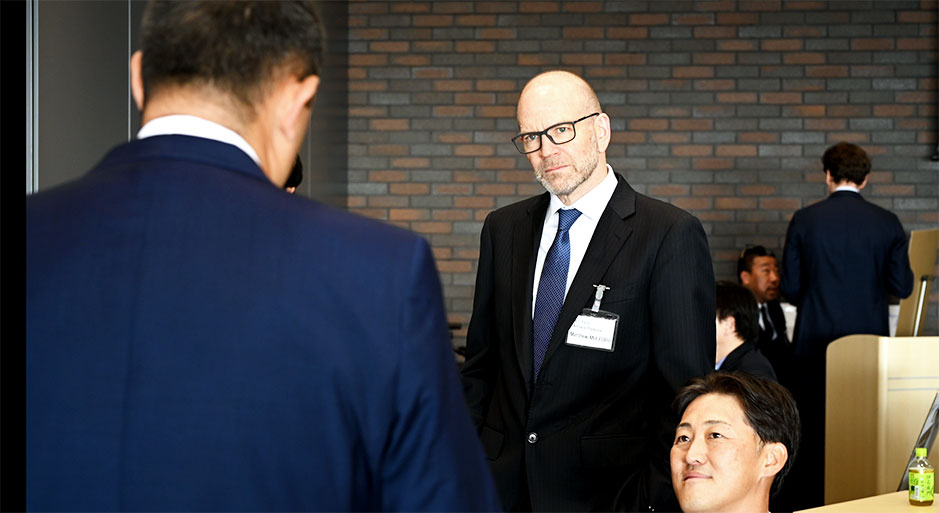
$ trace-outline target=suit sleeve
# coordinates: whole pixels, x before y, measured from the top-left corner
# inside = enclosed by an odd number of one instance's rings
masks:
[[[487,216],[481,233],[480,248],[472,316],[468,328],[466,346],[466,360],[462,369],[463,390],[472,418],[477,430],[481,429],[492,393],[491,388],[495,376],[497,363],[493,355],[498,351],[492,344],[493,337],[491,331],[495,322],[493,310],[493,253],[490,226],[490,217]]]
[[[801,240],[797,213],[793,217],[787,229],[782,261],[782,274],[780,282],[780,292],[792,305],[799,306],[802,301],[801,257],[802,253]]]
[[[695,217],[688,215],[679,219],[666,234],[658,251],[653,269],[649,297],[652,320],[652,349],[660,372],[674,393],[691,378],[703,375],[713,370],[716,348],[715,321],[715,281],[707,238],[699,221]]]
[[[915,278],[910,265],[909,258],[907,237],[898,219],[894,215],[895,225],[887,266],[885,278],[888,292],[899,298],[907,298],[912,292]]]
[[[716,348],[715,321],[715,281],[707,238],[699,221],[694,216],[684,215],[669,230],[658,249],[652,275],[649,295],[652,333],[651,348],[659,375],[663,378],[661,394],[657,395],[657,412],[649,412],[656,417],[654,446],[648,476],[649,501],[656,510],[674,511],[678,506],[671,484],[669,465],[669,453],[678,419],[671,408],[671,402],[679,389],[690,379],[713,371]]]
[[[400,325],[394,331],[401,340],[394,341],[401,350],[398,356],[398,369],[395,390],[388,395],[395,403],[395,414],[383,453],[380,474],[382,494],[381,509],[385,511],[496,511],[501,509],[479,439],[474,431],[461,393],[459,379],[446,325],[440,281],[429,248],[423,239],[419,239],[408,273],[407,290],[401,312]]]

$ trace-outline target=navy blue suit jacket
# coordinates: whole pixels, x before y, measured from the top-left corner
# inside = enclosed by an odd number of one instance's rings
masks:
[[[186,136],[158,136],[118,146],[86,177],[27,198],[26,487],[29,510],[222,510],[492,510],[498,507],[489,472],[463,401],[442,307],[441,286],[427,243],[414,234],[293,196],[274,186],[248,156],[229,144]]]
[[[795,212],[788,228],[782,263],[781,293],[798,308],[793,340],[797,357],[824,354],[827,344],[845,335],[858,334],[888,335],[888,293],[903,299],[912,292],[913,277],[909,262],[907,239],[903,228],[896,215],[863,199],[859,194],[847,190],[832,193],[827,199]]]
[[[745,372],[751,375],[777,381],[777,376],[771,363],[761,352],[755,344],[750,342],[744,342],[728,354],[725,358],[719,370],[726,372],[732,372],[734,371]]]

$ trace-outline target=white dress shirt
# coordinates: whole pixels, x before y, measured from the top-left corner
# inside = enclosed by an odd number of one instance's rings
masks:
[[[184,135],[205,138],[233,145],[240,149],[245,153],[256,163],[260,166],[258,154],[244,138],[234,131],[217,123],[192,115],[169,115],[153,119],[145,124],[137,133],[137,140],[159,135]]]
[[[565,288],[565,298],[568,291],[583,259],[598,222],[612,196],[617,185],[617,180],[611,166],[607,164],[607,173],[604,180],[569,207],[563,204],[557,196],[552,194],[543,224],[542,236],[539,246],[535,270],[532,297],[532,317],[534,317],[534,310],[541,273],[547,253],[553,243],[557,233],[559,222],[558,210],[562,209],[575,208],[582,213],[573,224],[569,231],[570,245],[570,261]]]
[[[859,190],[856,186],[848,185],[843,185],[836,187],[836,189],[832,192],[847,191],[853,192],[859,194]]]

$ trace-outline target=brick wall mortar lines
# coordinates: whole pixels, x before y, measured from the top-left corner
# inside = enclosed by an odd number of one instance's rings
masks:
[[[650,2],[593,1],[483,2],[387,1],[352,0],[349,6],[349,210],[417,231],[431,241],[442,277],[449,320],[464,323],[454,342],[459,345],[470,317],[480,226],[489,211],[541,192],[526,161],[509,143],[517,128],[513,114],[520,89],[533,74],[556,67],[580,74],[593,84],[613,122],[614,136],[607,160],[640,191],[685,208],[701,219],[708,234],[717,278],[734,279],[735,254],[747,243],[761,243],[781,254],[787,224],[793,212],[825,197],[819,157],[827,146],[844,139],[860,144],[872,155],[874,171],[865,197],[898,213],[907,231],[939,225],[939,165],[929,159],[937,146],[937,2],[772,2],[768,1]],[[934,286],[926,332],[939,334],[939,279]]]

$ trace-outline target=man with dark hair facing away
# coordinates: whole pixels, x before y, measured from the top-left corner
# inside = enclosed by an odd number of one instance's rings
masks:
[[[793,485],[800,490],[793,509],[804,509],[823,505],[824,474],[825,398],[826,349],[829,343],[845,335],[866,334],[889,336],[888,296],[906,297],[912,292],[913,276],[909,263],[907,237],[903,227],[896,215],[862,198],[860,192],[867,184],[871,162],[864,150],[854,144],[843,142],[826,149],[822,159],[829,198],[795,212],[787,231],[782,263],[781,292],[798,310],[793,339],[794,367],[800,374],[791,387],[802,415],[806,459],[793,473]]]
[[[716,334],[717,340],[715,369],[725,371],[741,371],[776,381],[776,375],[771,364],[756,346],[758,332],[756,300],[750,290],[740,285],[725,281],[718,281],[716,285]]]
[[[285,193],[284,187],[308,127],[320,72],[321,27],[311,4],[304,2],[153,2],[147,5],[142,22],[141,48],[130,61],[131,90],[144,122],[135,140],[115,147],[91,172],[73,182],[27,197],[26,358],[26,510],[83,511],[457,511],[498,509],[498,499],[462,397],[448,335],[439,279],[427,242],[414,234]]]
[[[675,400],[675,407],[681,417],[671,452],[672,483],[683,513],[768,513],[770,495],[777,491],[795,460],[800,442],[799,413],[791,394],[782,386],[770,380],[739,372],[727,373],[718,371],[694,380],[680,391]]]

